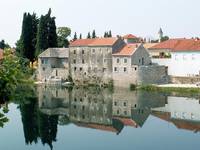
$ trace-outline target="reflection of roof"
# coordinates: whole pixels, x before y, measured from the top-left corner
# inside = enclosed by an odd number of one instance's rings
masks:
[[[130,56],[134,54],[134,53],[137,49],[139,44],[128,44],[121,49],[121,50],[116,53],[113,54],[113,56]]]
[[[70,43],[70,46],[111,46],[115,44],[115,42],[119,39],[117,38],[97,38],[93,39],[82,39],[76,40]]]
[[[3,51],[4,50],[0,49],[0,60],[3,59]]]
[[[116,119],[120,121],[126,126],[131,126],[137,128],[137,123],[133,120],[130,118],[114,117]]]
[[[74,124],[81,127],[91,128],[94,129],[98,129],[99,130],[113,132],[118,133],[118,130],[116,129],[112,126],[99,124],[89,123],[90,124],[85,123],[81,123],[79,122]]]
[[[139,127],[142,127],[149,116],[150,112],[150,110],[148,109],[143,109],[143,111],[142,111],[139,109],[131,109],[131,114],[132,118]]]
[[[172,39],[165,41],[155,45],[149,49],[169,49],[173,51],[200,51],[200,40],[196,39]]]
[[[52,57],[56,58],[54,57],[59,58],[68,58],[69,54],[68,48],[50,48],[44,51],[44,52],[39,55],[39,57],[45,57],[43,58],[48,57]]]
[[[138,38],[136,36],[131,34],[128,34],[123,37],[125,39],[133,39]]]
[[[174,124],[177,128],[182,129],[193,131],[198,132],[196,131],[200,131],[200,122],[197,121],[183,120],[171,118],[171,116],[169,112],[160,112],[154,111],[153,110],[152,115],[168,122],[170,122]]]

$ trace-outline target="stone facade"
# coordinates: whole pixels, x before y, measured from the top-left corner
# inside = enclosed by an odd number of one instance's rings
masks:
[[[38,72],[37,79],[40,81],[46,81],[50,79],[54,79],[59,78],[57,79],[65,80],[68,78],[69,72],[69,67],[68,54],[69,50],[66,48],[50,48],[48,49],[39,55],[38,60]]]
[[[106,39],[102,38],[103,39],[97,39],[96,38],[97,42],[96,41],[92,39],[88,40],[89,42],[85,44],[79,44],[80,39],[76,44],[71,44],[69,49],[70,63],[70,74],[74,82],[78,84],[82,84],[89,83],[93,84],[99,83],[97,84],[110,83],[108,82],[112,80],[112,53],[119,50],[120,49],[125,45],[124,41],[121,39],[114,38],[110,39]],[[111,42],[107,44],[106,45],[107,40],[111,40]],[[105,43],[102,43],[103,40],[105,40]],[[91,44],[94,43],[95,41],[95,44]]]
[[[113,78],[114,84],[115,86],[128,87],[131,85],[129,84],[137,84],[138,82],[138,68],[141,66],[148,66],[151,64],[151,60],[149,56],[149,54],[145,48],[141,45],[133,44],[135,45],[128,45],[122,49],[119,53],[113,54]]]

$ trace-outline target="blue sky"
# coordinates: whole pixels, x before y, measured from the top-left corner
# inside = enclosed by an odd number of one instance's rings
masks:
[[[77,32],[86,35],[88,31],[95,29],[98,35],[103,35],[104,31],[111,29],[114,35],[130,33],[144,37],[148,36],[157,37],[158,28],[162,27],[165,34],[171,37],[193,37],[200,36],[200,0],[5,0],[0,0],[0,16],[1,20],[0,25],[0,39],[4,39],[12,45],[13,45],[19,37],[21,32],[21,27],[22,17],[24,12],[36,12],[39,16],[48,12],[48,8],[52,7],[52,13],[56,18],[57,26],[67,26],[72,28],[72,32]]]

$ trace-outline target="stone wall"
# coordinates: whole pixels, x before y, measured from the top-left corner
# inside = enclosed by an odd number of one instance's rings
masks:
[[[168,83],[168,79],[167,68],[164,66],[150,65],[152,66],[141,66],[138,68],[137,83],[140,84],[161,84]]]
[[[168,82],[175,84],[195,84],[200,82],[200,77],[184,77],[170,76],[169,80],[170,78],[170,81]]]

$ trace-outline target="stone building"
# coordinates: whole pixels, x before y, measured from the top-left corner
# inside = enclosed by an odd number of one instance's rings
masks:
[[[147,51],[143,46],[142,44],[129,44],[125,46],[121,49],[121,50],[113,54],[113,80],[115,85],[118,86],[126,87],[130,85],[131,84],[136,84],[137,82],[137,78],[138,78],[137,74],[139,66],[147,66],[151,64],[151,60]]]
[[[39,81],[47,81],[52,79],[56,79],[65,80],[68,78],[69,72],[69,62],[68,58],[69,56],[69,52],[67,48],[50,48],[48,49],[39,55],[38,60],[38,75],[37,77]]]
[[[118,51],[123,47],[125,46],[125,42],[120,38],[98,38],[94,39],[85,39],[77,40],[71,43],[69,47],[70,69],[70,74],[73,79],[74,82],[79,84],[90,83],[99,83],[97,84],[109,83],[112,79],[112,53],[114,53]]]

